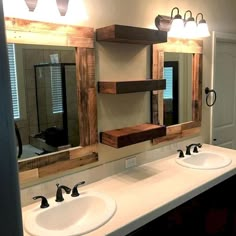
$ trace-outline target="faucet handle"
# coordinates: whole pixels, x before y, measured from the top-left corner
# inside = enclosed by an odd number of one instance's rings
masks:
[[[202,146],[199,142],[196,146],[194,146],[193,152],[196,153],[200,152],[198,150],[199,147],[200,149]]]
[[[74,197],[76,197],[80,195],[78,191],[78,186],[85,184],[85,181],[82,181],[78,183],[73,187],[71,196]]]
[[[184,156],[184,154],[182,150],[180,149],[176,150],[179,152],[179,158],[183,158]]]
[[[195,146],[193,150],[193,153],[198,153],[199,152],[197,146]]]
[[[36,196],[32,198],[33,200],[42,199],[41,202],[40,208],[45,208],[49,207],[48,201],[47,201],[46,197],[42,196]]]

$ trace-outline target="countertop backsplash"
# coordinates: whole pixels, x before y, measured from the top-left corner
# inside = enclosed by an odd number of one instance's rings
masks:
[[[31,198],[37,195],[42,195],[48,198],[55,196],[56,190],[56,184],[59,183],[71,187],[75,184],[81,181],[85,181],[85,185],[95,182],[112,175],[116,174],[125,170],[125,160],[133,156],[128,156],[121,159],[100,165],[92,168],[69,175],[63,176],[59,178],[46,182],[42,183],[29,187],[21,189],[21,201],[22,207],[26,206],[33,203],[35,201]],[[177,153],[177,149],[185,149],[185,147],[191,143],[198,143],[198,142],[202,143],[202,138],[199,136],[193,138],[182,141],[176,142],[156,149],[150,150],[140,153],[134,155],[136,158],[136,166],[142,165],[149,162],[174,154],[179,155]]]

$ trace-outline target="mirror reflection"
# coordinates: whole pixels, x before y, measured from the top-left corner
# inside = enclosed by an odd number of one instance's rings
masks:
[[[164,105],[163,114],[163,119],[164,125],[168,126],[176,124],[184,123],[185,122],[192,121],[192,53],[180,53],[164,52],[164,79],[166,79],[166,89],[163,93],[163,107]]]
[[[178,70],[182,70],[183,72],[178,71],[178,106],[178,119],[175,119],[176,124],[172,125],[167,125],[167,132],[165,137],[158,138],[153,140],[153,144],[158,144],[162,142],[170,141],[176,139],[187,137],[200,133],[201,122],[202,94],[202,56],[203,44],[202,40],[190,40],[168,39],[168,43],[154,45],[153,50],[153,79],[164,79],[164,61],[178,61],[179,63]],[[154,124],[164,124],[163,93],[158,91],[158,93],[153,92],[152,101],[152,119]],[[187,67],[179,65],[183,62],[179,59],[173,58],[167,58],[170,56],[168,55],[180,57],[189,57],[183,65],[186,64],[192,65]],[[186,88],[184,91],[179,88]],[[168,52],[169,54],[164,54]],[[179,111],[182,110],[182,113]],[[183,75],[187,74],[187,76]]]
[[[34,45],[18,44],[8,44],[8,48],[12,94],[13,108],[16,129],[18,158],[22,159],[54,152],[72,147],[79,146],[79,139],[78,104],[76,78],[75,52],[74,48],[66,47]]]

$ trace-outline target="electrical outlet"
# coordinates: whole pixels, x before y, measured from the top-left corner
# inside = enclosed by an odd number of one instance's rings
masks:
[[[134,156],[125,160],[125,168],[130,168],[136,166],[137,162],[136,164],[136,156]]]

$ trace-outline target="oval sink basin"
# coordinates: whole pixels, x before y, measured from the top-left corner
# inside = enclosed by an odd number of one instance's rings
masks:
[[[75,236],[82,235],[89,232],[94,230],[101,226],[111,219],[114,214],[116,210],[116,204],[115,200],[108,196],[104,194],[96,192],[87,192],[79,194],[81,195],[74,198],[67,194],[63,195],[65,200],[62,202],[55,202],[55,197],[48,200],[50,206],[42,210],[39,205],[30,210],[25,214],[24,225],[26,232],[33,236]]]
[[[195,154],[194,154],[187,156],[186,156],[183,158],[177,158],[176,161],[179,164],[186,167],[197,169],[215,169],[222,168],[230,164],[233,161],[228,157],[217,153],[209,152],[200,152]]]

